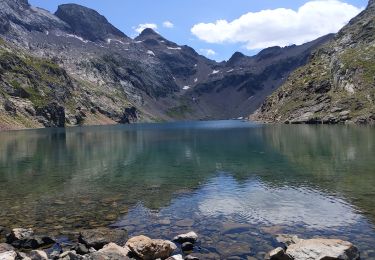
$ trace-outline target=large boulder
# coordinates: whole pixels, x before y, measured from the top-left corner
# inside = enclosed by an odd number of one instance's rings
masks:
[[[33,230],[31,229],[16,228],[11,231],[11,233],[7,235],[7,243],[10,244],[16,248],[21,249],[36,249],[54,244],[55,242],[53,239],[47,236],[39,236],[35,235]]]
[[[314,259],[330,259],[355,260],[360,259],[360,254],[358,250],[352,243],[345,241],[337,239],[309,239],[307,240],[302,240],[295,244],[290,245],[287,249],[286,253],[293,259],[303,260]]]
[[[294,239],[297,237],[290,236],[291,240],[286,238],[285,244],[289,245],[286,250],[280,247],[272,250],[265,259],[276,260],[310,260],[314,259],[321,260],[336,260],[334,259],[343,260],[360,260],[360,254],[358,250],[352,243],[345,241],[337,239],[324,239],[320,238],[312,239]]]
[[[128,240],[125,246],[129,250],[131,254],[144,260],[149,260],[161,258],[161,259],[165,259],[171,256],[173,252],[177,249],[176,245],[170,241],[157,239],[152,239],[148,237],[144,236],[137,236]]]
[[[84,230],[80,232],[79,237],[79,242],[85,245],[89,248],[93,247],[97,250],[101,249],[107,244],[111,243],[111,242],[122,245],[127,241],[128,235],[127,231],[123,229],[115,229],[101,228],[97,228],[99,229]]]

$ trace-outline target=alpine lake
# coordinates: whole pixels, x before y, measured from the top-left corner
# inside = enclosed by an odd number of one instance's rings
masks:
[[[197,252],[214,258],[261,259],[278,244],[274,237],[278,234],[295,234],[302,238],[322,237],[348,240],[360,248],[362,259],[375,259],[375,127],[356,126],[290,125],[265,125],[239,121],[212,121],[127,125],[0,132],[0,226],[11,227],[32,227],[40,233],[50,234],[66,241],[79,230],[102,227],[126,228],[131,236],[143,234],[153,238],[171,239],[176,235],[194,230],[199,236]]]

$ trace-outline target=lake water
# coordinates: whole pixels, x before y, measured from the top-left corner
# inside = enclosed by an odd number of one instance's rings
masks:
[[[18,131],[0,133],[0,226],[15,227],[32,227],[39,231],[62,237],[67,236],[80,229],[108,226],[126,228],[131,235],[145,234],[154,238],[172,239],[174,235],[194,229],[200,236],[197,251],[204,255],[204,259],[226,259],[237,256],[232,259],[262,259],[265,253],[277,245],[275,235],[279,233],[297,234],[304,238],[319,236],[349,240],[360,247],[363,259],[375,259],[375,128],[352,126],[288,126],[260,125],[238,121],[213,121],[160,124]]]

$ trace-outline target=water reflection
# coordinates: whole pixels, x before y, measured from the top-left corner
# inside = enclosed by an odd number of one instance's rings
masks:
[[[0,133],[0,224],[8,226],[31,226],[48,229],[58,233],[68,230],[101,226],[127,221],[141,211],[156,213],[159,219],[169,218],[173,220],[192,218],[198,220],[194,227],[199,230],[207,226],[202,219],[206,220],[218,230],[225,221],[250,224],[294,226],[325,232],[341,229],[340,234],[346,230],[374,235],[372,224],[375,219],[375,159],[375,128],[335,126],[264,126],[234,121],[207,122],[84,128],[9,132]],[[131,227],[140,232],[147,229],[151,232],[156,226],[149,222]]]

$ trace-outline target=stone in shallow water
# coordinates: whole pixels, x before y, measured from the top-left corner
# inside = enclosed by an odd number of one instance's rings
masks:
[[[303,260],[314,259],[338,259],[355,260],[360,259],[360,255],[358,249],[354,245],[349,242],[337,239],[310,239],[306,240],[301,240],[298,242],[289,246],[286,252],[293,259]]]
[[[181,244],[186,242],[195,243],[197,241],[198,237],[198,235],[194,232],[190,232],[185,234],[181,234],[179,235],[174,237],[173,240],[174,242],[181,243]]]
[[[115,229],[101,228],[97,228],[99,229],[84,230],[80,232],[79,237],[79,242],[85,245],[89,248],[92,247],[98,250],[102,248],[107,244],[111,243],[112,242],[118,244],[124,244],[126,241],[128,237],[127,231],[123,229]]]
[[[247,224],[243,224],[230,222],[227,222],[223,224],[222,231],[223,234],[235,233],[239,233],[249,231],[251,227]]]
[[[185,219],[183,220],[178,221],[174,224],[177,226],[182,227],[190,227],[194,225],[194,221],[189,219]]]
[[[129,250],[114,243],[110,243],[102,248],[101,250],[97,251],[85,256],[84,259],[91,260],[106,260],[119,259],[126,260],[130,259],[128,256]]]
[[[189,242],[186,242],[182,244],[181,247],[182,251],[184,252],[188,252],[193,251],[194,247],[194,246],[193,244]]]
[[[144,236],[137,236],[128,240],[125,246],[133,255],[138,257],[144,260],[151,260],[159,258],[164,259],[169,258],[177,248],[175,244],[171,242],[166,240],[152,239],[148,237]]]

